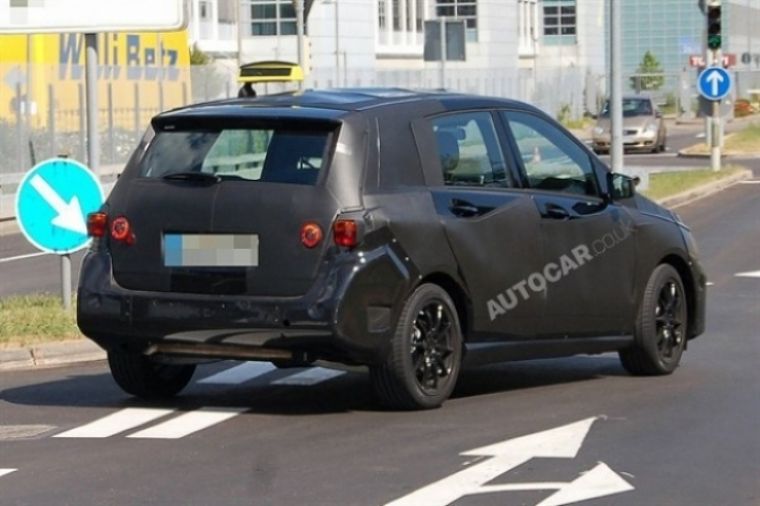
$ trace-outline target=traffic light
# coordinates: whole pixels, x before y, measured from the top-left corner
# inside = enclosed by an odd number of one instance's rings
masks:
[[[722,44],[721,11],[721,5],[712,5],[707,7],[707,45],[710,50],[719,50]]]

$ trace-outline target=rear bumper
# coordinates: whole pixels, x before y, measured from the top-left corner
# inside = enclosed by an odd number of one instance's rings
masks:
[[[89,251],[83,262],[78,293],[77,320],[82,332],[106,350],[121,349],[150,354],[182,355],[203,358],[287,358],[288,353],[296,360],[328,359],[350,363],[372,364],[384,358],[402,304],[416,277],[416,271],[394,246],[379,246],[371,251],[340,253],[327,262],[306,294],[300,297],[249,297],[127,290],[114,281],[110,254],[104,251]]]

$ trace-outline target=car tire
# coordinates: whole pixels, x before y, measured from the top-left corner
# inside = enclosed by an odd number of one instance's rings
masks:
[[[157,362],[144,355],[120,351],[109,351],[108,356],[108,361],[112,375],[117,384],[126,392],[142,399],[153,400],[168,399],[180,392],[190,381],[196,368],[195,364],[166,364]]]
[[[423,284],[416,289],[406,301],[399,318],[391,342],[391,348],[384,363],[370,368],[370,375],[373,388],[381,404],[388,408],[401,410],[428,409],[439,407],[451,394],[455,386],[461,366],[463,343],[462,332],[455,305],[446,291],[434,284]]]
[[[640,376],[669,375],[678,367],[686,343],[688,315],[687,301],[682,281],[677,271],[669,264],[661,264],[652,273],[645,288],[635,325],[633,346],[619,351],[619,355],[623,366],[629,373]]]

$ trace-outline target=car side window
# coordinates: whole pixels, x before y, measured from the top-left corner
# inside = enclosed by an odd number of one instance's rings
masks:
[[[561,130],[544,119],[530,114],[510,111],[503,114],[511,130],[523,164],[530,188],[595,196],[599,195],[598,186],[590,156]]]
[[[469,112],[448,115],[432,119],[432,126],[436,141],[442,169],[445,185],[504,187],[510,186],[507,176],[505,159],[498,138],[492,115],[487,112]]]

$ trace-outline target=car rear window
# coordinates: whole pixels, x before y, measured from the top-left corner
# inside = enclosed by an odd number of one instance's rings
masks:
[[[140,166],[140,176],[150,178],[163,178],[174,174],[199,173],[213,175],[222,180],[237,180],[305,184],[315,184],[327,157],[330,131],[317,131],[264,129],[226,129],[217,131],[160,131],[150,144]]]

